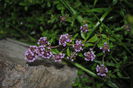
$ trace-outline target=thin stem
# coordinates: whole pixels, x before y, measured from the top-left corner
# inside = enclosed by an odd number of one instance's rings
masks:
[[[65,49],[67,48],[63,48],[62,53]]]
[[[73,53],[70,57],[71,60],[76,54],[76,52],[73,52]]]
[[[86,37],[86,40],[91,37],[94,32],[95,32],[98,27],[103,21],[108,14],[112,11],[112,8],[109,8],[102,16],[98,21],[94,27],[91,33],[89,33],[91,34]]]
[[[123,47],[131,56],[133,56],[132,52],[128,49],[126,45],[117,38],[113,37],[114,38],[118,41],[117,43],[118,45]]]
[[[113,58],[112,53],[110,53],[110,55],[113,61],[117,64],[118,63],[114,57]]]
[[[100,40],[100,38],[94,45],[92,49],[93,51],[94,49]]]
[[[104,59],[106,55],[106,53],[105,53],[102,58],[102,63],[104,66]]]
[[[66,8],[71,12],[71,14],[75,15],[76,13],[76,11],[64,0],[60,0],[61,2],[62,3],[63,3]]]
[[[80,64],[73,62],[75,63],[71,62],[70,61],[71,64],[80,69],[87,73],[91,76],[97,78],[99,77],[94,73],[86,68]]]
[[[61,46],[59,45],[55,46],[50,46],[50,48],[57,48]]]

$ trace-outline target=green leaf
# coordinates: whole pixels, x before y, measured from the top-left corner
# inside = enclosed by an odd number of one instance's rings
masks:
[[[74,39],[80,34],[76,33],[72,38],[72,40],[76,40]]]
[[[54,54],[58,54],[60,52],[56,49],[52,49],[52,53]]]
[[[81,57],[84,57],[82,53],[77,54]]]
[[[117,4],[118,0],[113,0],[112,4],[114,5]]]
[[[102,13],[108,10],[106,9],[108,8],[91,8],[93,9],[89,9],[85,12],[89,13],[93,13],[94,12],[98,13]]]
[[[88,40],[90,42],[96,42],[98,39],[97,35],[95,35]]]
[[[96,55],[96,56],[101,57],[99,56],[103,56],[103,52],[101,52]]]
[[[94,2],[93,6],[95,6],[98,1],[99,0],[94,0]]]
[[[91,43],[87,43],[83,45],[86,47],[89,47],[95,45]]]
[[[107,81],[107,84],[112,88],[119,88],[116,84],[111,81]]]
[[[81,36],[85,41],[86,38],[84,33],[82,32],[81,31]]]
[[[105,42],[109,42],[105,39],[103,39],[99,41],[97,45],[99,48],[103,46]]]
[[[106,38],[108,37],[104,34],[102,34],[102,38],[108,39]]]
[[[67,48],[67,55],[70,56],[71,54],[70,50],[71,49]]]
[[[81,75],[85,73],[81,70],[78,70],[78,75]]]

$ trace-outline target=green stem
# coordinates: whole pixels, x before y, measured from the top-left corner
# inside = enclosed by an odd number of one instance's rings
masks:
[[[114,37],[114,40],[115,38],[118,42],[117,43],[118,45],[123,47],[131,56],[133,56],[132,52],[126,47],[128,46],[124,46],[126,45],[118,39]]]
[[[71,13],[71,14],[75,15],[76,13],[76,11],[64,0],[60,0],[60,1]]]
[[[72,65],[76,67],[77,68],[81,69],[82,70],[88,74],[93,77],[98,78],[98,76],[94,73],[80,64],[75,62],[72,62],[66,59],[64,59],[65,63],[66,61],[67,63]]]
[[[70,5],[69,5],[67,1],[63,0],[60,0],[63,5],[69,10],[72,15],[77,15],[76,9],[75,11]],[[80,15],[79,15],[79,17],[78,15],[76,19],[80,22],[78,23],[81,23],[82,25],[83,19]]]
[[[109,8],[102,16],[98,21],[91,32],[90,35],[89,34],[86,38],[86,40],[91,37],[94,32],[95,32],[98,27],[103,21],[108,14],[112,11],[112,8]]]
[[[97,78],[98,76],[96,74],[84,67],[80,64],[76,63],[72,63],[74,66],[84,71],[90,75],[91,76]]]
[[[132,56],[133,56],[132,52],[126,47],[128,46],[125,46],[125,44],[121,42],[120,46],[121,45],[124,49],[125,48],[126,51]]]
[[[117,64],[118,64],[117,60],[115,60],[117,59],[112,56],[112,51],[110,54],[111,59]]]
[[[71,62],[71,64],[80,69],[87,73],[91,76],[98,79],[102,80],[104,83],[104,80],[99,77],[94,73],[81,65],[80,64]],[[118,88],[116,84],[111,81],[107,81],[106,83],[105,81],[106,85],[107,85],[113,88]]]
[[[106,55],[106,51],[102,58],[102,64],[104,64],[104,59]]]
[[[93,29],[95,29],[92,31],[95,31],[100,24],[110,12],[111,12],[112,8],[109,8],[102,16],[100,19],[100,23],[99,20],[94,27]]]

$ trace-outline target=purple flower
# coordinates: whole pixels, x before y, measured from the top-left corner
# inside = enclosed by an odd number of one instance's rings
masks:
[[[87,61],[93,61],[95,58],[96,57],[93,51],[90,49],[90,51],[84,53],[85,59]]]
[[[29,50],[36,55],[38,55],[38,47],[36,46],[31,46],[30,45]]]
[[[81,47],[85,45],[83,45],[81,40],[76,40],[76,44],[73,45],[73,47],[76,52],[79,52],[84,49]]]
[[[59,41],[59,45],[63,45],[65,47],[67,42],[71,42],[70,37],[70,35],[68,34],[64,34],[60,36]]]
[[[103,76],[101,77],[106,76],[106,74],[108,71],[107,67],[106,67],[102,64],[101,66],[97,65],[96,69],[97,75],[101,76]]]
[[[41,37],[38,41],[38,43],[36,44],[41,45],[45,45],[43,46],[49,45],[49,42],[47,41],[47,37]]]
[[[38,47],[38,56],[40,56],[47,59],[51,58],[53,54],[51,54],[53,53],[49,51],[51,50],[46,50],[45,46],[42,45]]]
[[[61,53],[59,54],[57,54],[53,55],[53,57],[55,61],[56,62],[60,62],[65,56],[65,54]]]
[[[48,50],[44,50],[41,54],[41,57],[48,59],[52,57],[53,56],[52,52]]]
[[[42,45],[38,47],[38,56],[43,56],[44,50],[45,52],[45,47]]]
[[[35,61],[37,56],[31,51],[28,49],[25,53],[25,60],[28,62],[34,62]]]
[[[100,49],[102,49],[105,54],[106,51],[110,52],[109,45],[105,42],[103,47],[100,47]]]
[[[88,32],[88,25],[86,24],[80,27],[81,32]]]

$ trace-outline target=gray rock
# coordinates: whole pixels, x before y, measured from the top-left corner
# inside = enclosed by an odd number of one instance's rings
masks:
[[[24,59],[24,53],[28,46],[28,45],[14,40],[8,39],[2,39],[4,40],[0,40],[0,88],[71,88],[72,83],[76,77],[77,76],[77,72],[75,68],[70,67],[65,64],[59,63],[55,63],[52,59],[48,60],[42,60],[36,61],[33,63],[26,63],[26,61]]]

